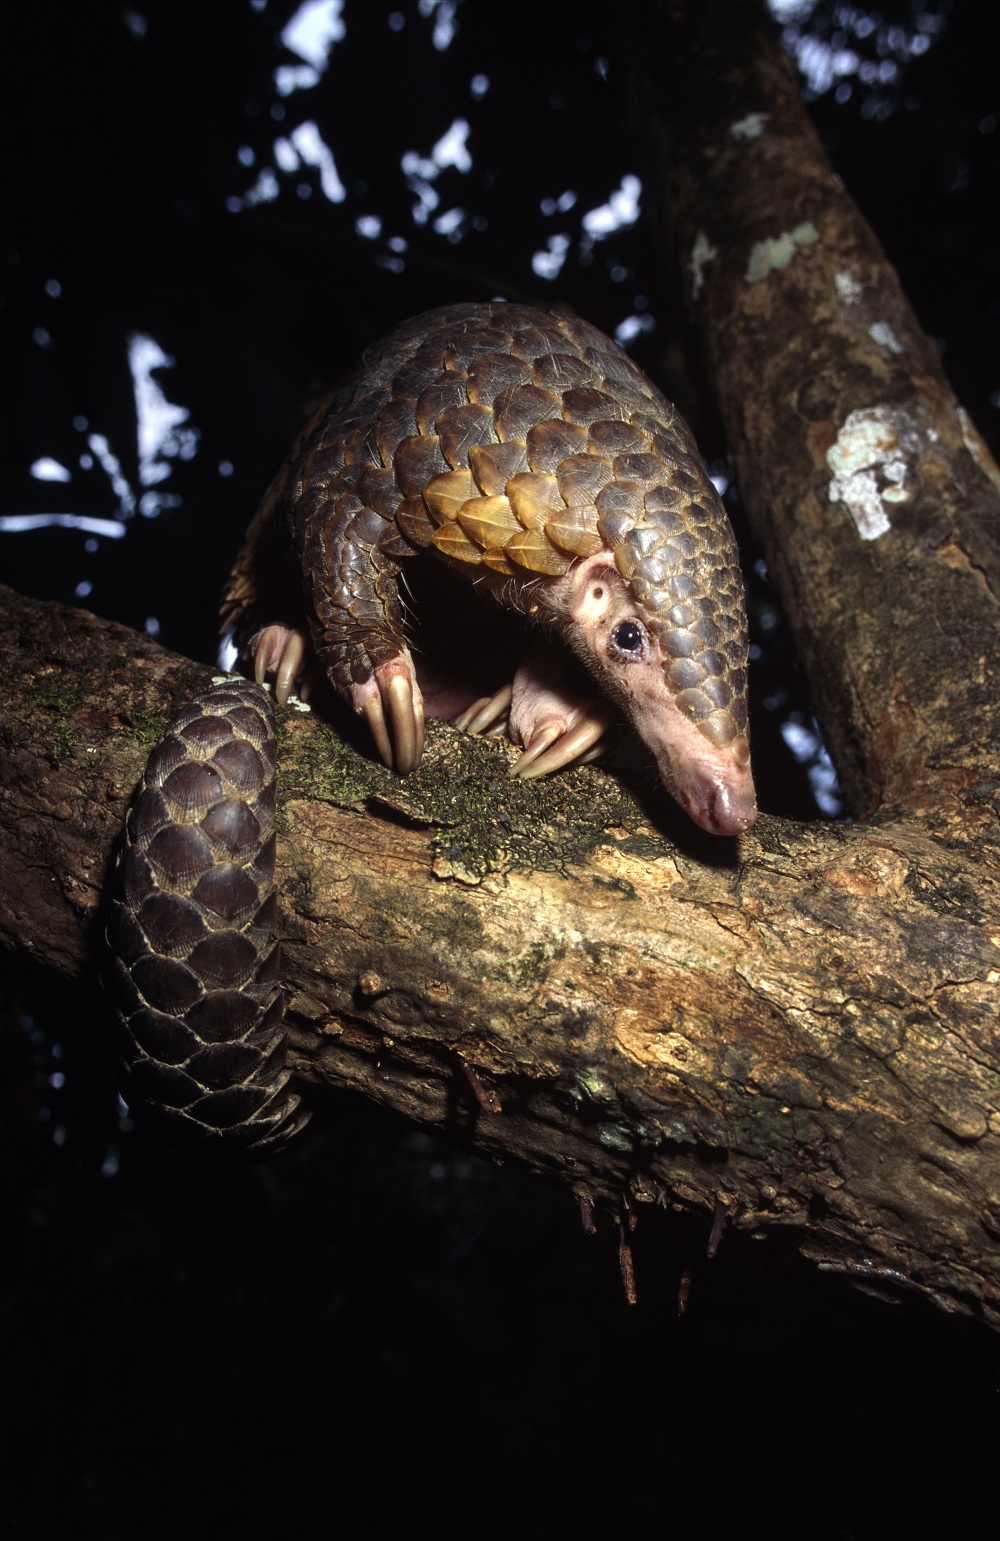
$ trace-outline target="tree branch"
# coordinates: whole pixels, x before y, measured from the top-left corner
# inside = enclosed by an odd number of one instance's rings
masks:
[[[568,1183],[581,1198],[616,1211],[639,1202],[704,1211],[707,1226],[722,1205],[733,1226],[792,1233],[804,1254],[835,1270],[915,1287],[948,1306],[1000,1321],[1000,1161],[996,1077],[997,881],[980,856],[934,838],[915,820],[854,827],[789,825],[764,817],[737,853],[686,825],[649,781],[634,796],[591,767],[536,785],[506,778],[508,751],[433,724],[425,767],[404,783],[347,747],[314,718],[286,713],[283,740],[284,832],[278,856],[286,908],[285,964],[293,1063],[307,1093],[344,1083],[420,1125]],[[0,689],[5,745],[0,838],[0,938],[67,974],[78,972],[97,938],[100,892],[128,796],[153,736],[208,673],[97,617],[0,593],[5,670]]]
[[[983,783],[995,783],[1000,733],[1000,545],[1000,471],[945,380],[935,345],[922,332],[885,254],[827,160],[802,103],[796,81],[757,0],[660,0],[635,8],[633,59],[639,89],[641,130],[650,160],[650,213],[671,278],[679,271],[710,357],[741,493],[759,532],[797,639],[845,789],[856,813],[885,804],[921,810],[967,830],[966,797]]]

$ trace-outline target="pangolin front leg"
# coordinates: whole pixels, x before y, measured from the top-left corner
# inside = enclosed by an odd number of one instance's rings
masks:
[[[383,763],[402,774],[410,774],[420,762],[424,743],[424,703],[413,660],[403,633],[403,612],[398,590],[399,555],[412,553],[393,516],[399,496],[391,469],[348,461],[341,468],[333,518],[310,517],[309,501],[323,491],[322,479],[303,497],[295,515],[302,523],[304,570],[308,576],[310,608],[317,658],[337,689],[366,723]]]

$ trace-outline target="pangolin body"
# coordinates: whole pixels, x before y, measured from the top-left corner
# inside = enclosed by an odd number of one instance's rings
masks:
[[[385,760],[412,770],[422,747],[422,702],[404,631],[396,578],[407,558],[429,549],[493,596],[559,634],[652,750],[665,785],[698,823],[715,834],[739,834],[754,821],[755,801],[749,766],[746,695],[747,640],[742,580],[732,530],[686,425],[674,408],[619,347],[579,317],[494,301],[445,307],[410,320],[367,351],[355,376],[316,413],[266,498],[230,580],[223,617],[238,626],[256,598],[254,566],[262,539],[279,531],[297,560],[315,653],[338,692],[366,716]],[[585,711],[531,676],[514,689],[509,731],[538,769],[572,761],[591,748],[607,719],[588,737],[573,728]],[[280,668],[288,633],[257,633],[257,675]],[[284,680],[300,671],[301,655],[285,653]]]
[[[406,559],[428,549],[511,607],[559,633],[652,749],[665,784],[698,823],[714,833],[738,834],[754,821],[746,710],[746,633],[741,579],[731,529],[688,430],[674,409],[619,348],[586,322],[558,313],[496,303],[447,307],[408,322],[368,351],[357,374],[315,415],[265,499],[230,579],[223,615],[245,637],[270,600],[260,573],[293,552],[317,656],[338,691],[367,717],[384,758],[405,771],[416,765],[422,746],[422,694],[404,636],[397,578]],[[285,1144],[308,1116],[287,1084],[274,896],[275,739],[272,702],[260,687],[230,682],[189,703],[154,750],[128,822],[108,938],[130,1091],[182,1137],[224,1149],[267,1153]],[[551,669],[534,663],[473,717],[478,727],[504,717],[531,775],[586,757],[609,724],[603,707],[572,699]],[[258,675],[274,667],[283,696],[305,665],[302,643],[289,615],[276,616],[255,641]]]

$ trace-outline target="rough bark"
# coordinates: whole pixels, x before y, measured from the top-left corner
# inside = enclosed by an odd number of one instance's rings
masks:
[[[651,212],[665,260],[673,273],[682,271],[696,324],[705,338],[740,487],[792,623],[846,792],[856,813],[887,805],[930,813],[968,835],[967,796],[996,783],[1000,749],[996,682],[1000,674],[1000,471],[945,380],[935,344],[922,331],[876,238],[833,171],[803,107],[796,80],[756,0],[660,0],[638,8],[642,47],[634,47],[642,138],[650,158]]]
[[[648,781],[635,797],[594,767],[533,785],[505,778],[508,750],[432,726],[427,763],[406,784],[346,746],[315,718],[286,713],[283,738],[284,832],[278,857],[286,904],[285,965],[295,1066],[307,1090],[346,1084],[417,1123],[565,1182],[590,1204],[679,1206],[727,1216],[740,1229],[790,1232],[806,1255],[835,1270],[922,1290],[945,1305],[1000,1321],[1000,1156],[997,1060],[998,899],[995,848],[962,849],[909,818],[850,827],[784,824],[765,817],[737,849],[690,829]],[[151,741],[180,700],[205,685],[208,673],[107,622],[2,592],[4,758],[0,808],[0,940],[73,974],[99,942],[101,892],[125,805]]]

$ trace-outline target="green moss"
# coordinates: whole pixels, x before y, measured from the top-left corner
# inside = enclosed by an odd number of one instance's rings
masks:
[[[278,711],[280,749],[280,799],[314,798],[347,808],[362,808],[377,784],[382,768],[362,758],[326,724],[315,718],[302,719],[297,711],[288,708]]]
[[[46,758],[51,766],[57,767],[72,757],[80,736],[72,718],[85,702],[88,694],[66,664],[51,671],[37,674],[27,687],[30,714],[45,714],[51,718],[47,736],[49,745]]]
[[[66,716],[60,714],[53,723],[49,736],[49,745],[46,756],[48,762],[54,769],[72,758],[78,739],[78,734]]]
[[[130,711],[129,722],[137,743],[147,758],[166,729],[171,719],[171,714],[164,711],[156,711],[139,708]]]
[[[508,776],[512,755],[503,745],[471,737],[440,723],[429,723],[424,758],[417,772],[404,779],[352,748],[327,725],[285,711],[282,721],[281,796],[284,801],[301,795],[401,822],[432,828],[435,854],[460,881],[477,883],[490,874],[516,870],[566,873],[587,863],[596,846],[610,842],[609,828],[633,825],[642,815],[637,803],[617,781],[588,766],[532,782]],[[648,855],[663,847],[647,839]]]

